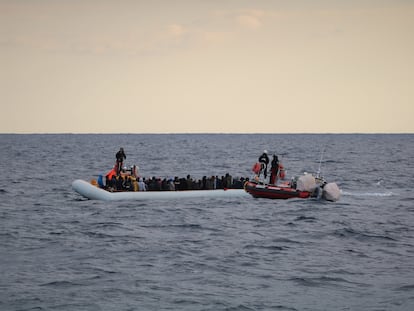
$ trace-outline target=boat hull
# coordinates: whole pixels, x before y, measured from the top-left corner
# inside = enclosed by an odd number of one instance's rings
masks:
[[[233,189],[201,190],[170,191],[156,191],[134,192],[130,191],[120,192],[109,192],[83,180],[75,180],[72,184],[72,188],[78,193],[84,197],[93,200],[113,201],[132,200],[153,200],[162,199],[169,200],[174,199],[197,198],[203,198],[210,197],[214,198],[229,197],[246,197],[247,193],[242,189]]]
[[[246,182],[244,187],[245,191],[255,198],[279,199],[302,198],[309,198],[311,195],[311,193],[306,191],[300,191],[294,188],[278,186],[258,183],[250,182]]]

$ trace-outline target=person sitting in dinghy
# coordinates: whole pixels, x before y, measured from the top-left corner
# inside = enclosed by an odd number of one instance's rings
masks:
[[[138,183],[138,190],[141,191],[147,191],[147,186],[144,181],[142,177],[140,177]]]

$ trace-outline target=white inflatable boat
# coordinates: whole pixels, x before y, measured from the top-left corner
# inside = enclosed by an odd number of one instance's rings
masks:
[[[197,198],[203,198],[210,197],[214,198],[227,197],[243,197],[250,196],[242,189],[228,189],[206,190],[195,190],[173,191],[141,191],[136,192],[130,191],[114,192],[110,192],[83,180],[74,180],[71,187],[78,193],[84,197],[93,200],[113,201],[128,200],[142,200],[165,199]]]

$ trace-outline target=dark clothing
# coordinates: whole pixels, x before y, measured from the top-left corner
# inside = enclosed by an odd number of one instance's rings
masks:
[[[119,177],[116,177],[116,188],[118,191],[122,191],[123,189],[123,183],[124,181],[122,177],[121,176],[117,176]]]
[[[279,169],[279,162],[278,157],[274,155],[271,164],[271,171],[270,180],[270,184],[275,184],[275,182],[276,182]]]
[[[259,158],[259,162],[261,163],[265,163],[267,166],[269,163],[269,158],[267,154],[265,153],[263,153]]]
[[[123,160],[126,159],[126,156],[123,149],[121,148],[116,154],[116,162],[117,174],[119,174],[122,168],[123,164]]]
[[[116,153],[116,158],[118,162],[123,162],[124,159],[126,159],[126,156],[123,150],[121,150]]]
[[[268,153],[263,153],[259,158],[259,162],[263,164],[262,166],[263,168],[264,178],[267,178],[267,167],[269,163],[269,158],[267,154]]]

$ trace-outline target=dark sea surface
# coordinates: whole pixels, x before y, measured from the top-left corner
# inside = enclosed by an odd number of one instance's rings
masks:
[[[0,310],[408,310],[414,309],[414,135],[258,135],[203,134],[132,135],[0,135],[0,222]],[[192,176],[196,178],[214,175],[250,176],[250,169],[264,149],[279,155],[286,169],[288,177],[317,170],[323,149],[322,172],[327,180],[337,182],[342,191],[341,200],[335,203],[313,200],[273,200],[246,198],[231,198],[109,202],[93,201],[82,198],[70,188],[74,179],[90,180],[112,168],[119,147],[125,147],[128,165],[139,164],[141,174],[147,177]]]

